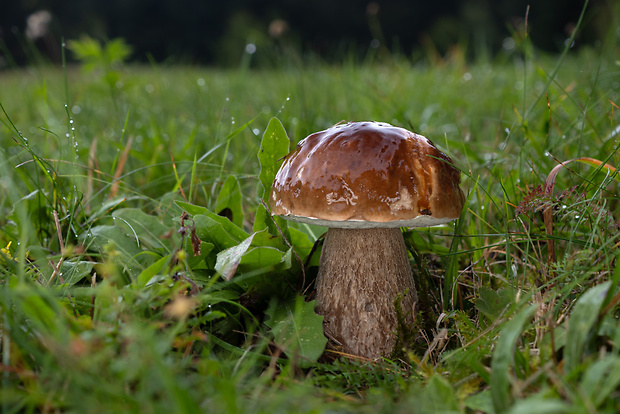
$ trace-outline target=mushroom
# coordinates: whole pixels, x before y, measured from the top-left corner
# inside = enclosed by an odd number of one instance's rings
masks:
[[[370,122],[355,122],[335,126],[307,137],[286,157],[274,180],[269,200],[272,213],[289,220],[329,227],[323,245],[316,284],[317,312],[324,316],[325,335],[341,344],[343,352],[369,358],[376,358],[390,353],[395,345],[398,322],[395,301],[399,296],[405,322],[410,328],[413,324],[417,295],[401,227],[426,227],[446,223],[460,217],[465,197],[459,186],[461,173],[453,166],[450,158],[441,152],[425,137],[386,123]]]

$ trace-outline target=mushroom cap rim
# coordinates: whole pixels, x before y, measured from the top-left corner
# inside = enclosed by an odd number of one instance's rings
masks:
[[[447,217],[439,218],[425,215],[421,215],[411,219],[405,220],[396,220],[383,222],[359,220],[329,220],[316,218],[312,217],[298,216],[290,214],[278,215],[283,218],[290,221],[321,226],[331,228],[357,229],[370,228],[390,228],[413,227],[429,227],[441,225],[455,220],[459,217]]]

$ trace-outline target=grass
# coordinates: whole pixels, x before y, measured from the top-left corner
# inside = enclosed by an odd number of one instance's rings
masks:
[[[0,146],[0,337],[2,348],[0,400],[3,412],[79,412],[118,411],[151,412],[409,412],[413,407],[422,412],[617,412],[620,407],[620,355],[617,176],[612,166],[617,165],[619,68],[614,45],[568,52],[564,58],[536,54],[523,43],[524,52],[504,53],[492,61],[467,63],[454,53],[452,59],[430,65],[394,58],[389,62],[231,71],[194,67],[102,65],[87,73],[70,66],[63,70],[43,66],[2,73]],[[319,252],[309,256],[323,230],[279,222],[278,231],[259,203],[288,144],[340,121],[369,119],[391,122],[428,136],[461,167],[468,208],[455,225],[404,232],[417,272],[426,277],[433,318],[419,329],[423,340],[410,344],[399,357],[368,363],[339,355],[321,334],[321,320],[313,312],[312,292]],[[571,162],[549,174],[561,162],[587,157],[594,159]]]

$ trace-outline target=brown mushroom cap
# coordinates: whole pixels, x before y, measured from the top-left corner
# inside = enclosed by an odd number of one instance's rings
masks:
[[[464,196],[459,186],[461,173],[452,165],[452,160],[440,151],[426,138],[402,128],[383,123],[371,122],[358,122],[339,125],[311,135],[299,142],[298,146],[288,155],[277,174],[271,189],[270,202],[273,214],[280,215],[287,219],[331,227],[350,228],[389,227],[421,227],[441,224],[459,218],[464,202]]]

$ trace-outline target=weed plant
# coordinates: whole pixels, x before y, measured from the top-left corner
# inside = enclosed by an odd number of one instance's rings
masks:
[[[515,412],[619,412],[620,371],[618,182],[619,76],[617,39],[595,49],[568,50],[561,56],[546,56],[532,50],[524,33],[514,33],[517,48],[486,61],[466,62],[458,51],[430,65],[395,56],[383,61],[236,71],[160,65],[123,67],[113,55],[127,53],[122,44],[98,48],[84,39],[73,44],[90,68],[35,66],[26,70],[1,72],[0,187],[0,399],[3,412]],[[271,219],[262,202],[282,157],[300,138],[344,120],[381,120],[408,128],[429,137],[461,167],[467,204],[458,223],[416,231],[403,230],[429,306],[416,337],[395,355],[371,362],[344,355],[322,335],[321,318],[314,313],[313,290],[323,229]]]

